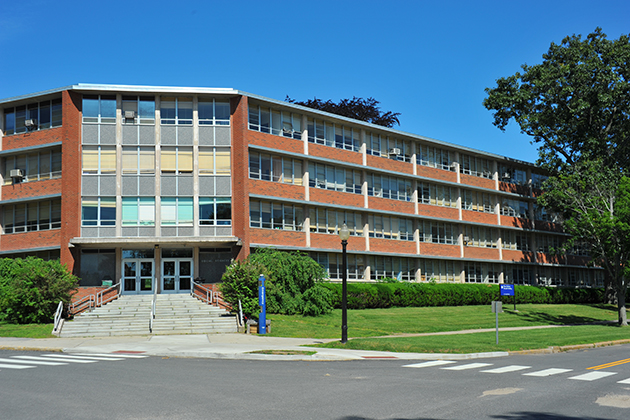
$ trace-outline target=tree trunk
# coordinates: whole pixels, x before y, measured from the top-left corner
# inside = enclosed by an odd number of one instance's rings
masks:
[[[619,290],[617,294],[618,310],[618,318],[620,326],[628,326],[626,314],[626,290]],[[621,287],[621,289],[625,289],[625,287]]]

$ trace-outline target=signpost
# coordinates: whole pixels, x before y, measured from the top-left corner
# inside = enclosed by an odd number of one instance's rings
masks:
[[[492,301],[492,313],[495,313],[496,336],[496,343],[498,346],[499,342],[499,336],[498,317],[498,313],[503,312],[502,309],[502,302],[500,301]]]
[[[259,278],[258,287],[259,300],[259,304],[261,311],[259,316],[258,329],[259,329],[258,334],[266,334],[266,303],[265,294],[266,290],[265,285],[265,277],[261,274]]]
[[[516,303],[515,290],[515,286],[512,284],[500,284],[500,295],[503,296],[513,296],[514,302],[514,311],[516,311]]]

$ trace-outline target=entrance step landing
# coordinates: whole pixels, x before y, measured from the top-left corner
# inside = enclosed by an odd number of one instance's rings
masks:
[[[79,315],[74,320],[65,322],[59,337],[89,337],[114,336],[150,335],[149,328],[153,295],[124,295],[105,305],[90,312]],[[206,304],[187,294],[159,294],[156,301],[156,317],[153,321],[153,331],[151,335],[186,334],[229,333],[237,331],[236,319],[225,310]]]

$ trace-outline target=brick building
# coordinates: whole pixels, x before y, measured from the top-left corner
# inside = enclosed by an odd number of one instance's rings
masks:
[[[0,100],[1,257],[34,256],[59,259],[81,278],[81,287],[99,287],[103,280],[121,281],[123,293],[185,292],[193,279],[216,284],[231,258],[242,258],[261,247],[306,251],[329,271],[331,279],[341,279],[341,248],[337,230],[345,222],[352,233],[348,243],[348,277],[352,282],[390,277],[406,281],[424,281],[589,286],[602,284],[600,270],[586,269],[586,250],[577,248],[562,256],[553,255],[567,237],[553,215],[536,206],[534,198],[545,175],[535,166],[525,162],[382,127],[231,89],[81,84]]]

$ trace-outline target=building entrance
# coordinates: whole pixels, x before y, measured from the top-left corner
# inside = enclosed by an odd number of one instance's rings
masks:
[[[154,259],[123,259],[123,294],[146,294],[153,293],[154,287]]]
[[[185,293],[190,291],[193,278],[193,259],[188,259],[179,258],[175,259],[162,259],[162,293]]]

